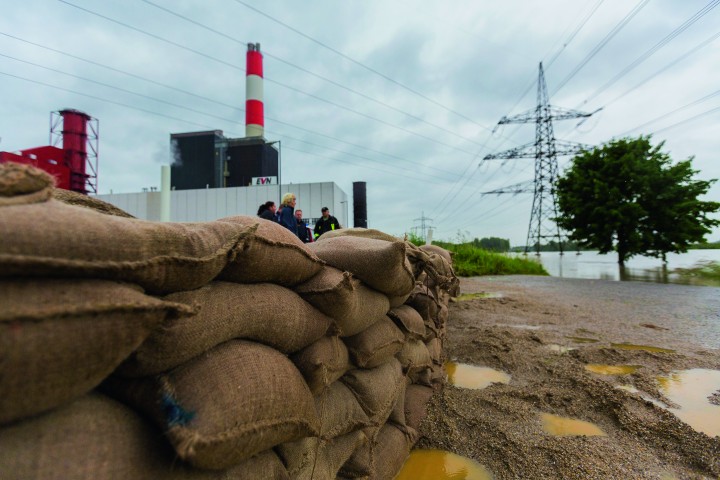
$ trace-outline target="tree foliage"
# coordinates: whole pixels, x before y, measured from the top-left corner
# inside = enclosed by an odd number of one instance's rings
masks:
[[[708,217],[720,209],[720,203],[699,200],[716,180],[696,180],[692,178],[698,172],[692,169],[692,157],[674,164],[668,154],[661,152],[664,143],[652,147],[649,136],[641,136],[635,139],[629,138],[611,141],[593,150],[584,152],[574,158],[569,168],[557,179],[556,188],[559,216],[556,220],[560,227],[570,232],[570,239],[578,242],[581,246],[597,249],[601,253],[616,251],[621,265],[633,255],[641,254],[665,259],[667,252],[685,253],[691,243],[702,242],[713,226],[720,225],[720,220]]]
[[[484,249],[488,251],[501,252],[506,252],[510,250],[510,243],[509,239],[504,239],[496,237],[490,237],[481,239],[475,238],[472,242],[473,246]]]

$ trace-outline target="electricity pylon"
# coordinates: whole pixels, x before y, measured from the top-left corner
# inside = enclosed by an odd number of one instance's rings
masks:
[[[537,105],[535,109],[510,117],[502,117],[497,125],[520,123],[536,123],[536,135],[535,142],[497,153],[486,155],[483,160],[497,159],[535,158],[534,195],[525,250],[526,254],[534,239],[536,254],[539,255],[541,239],[556,238],[562,255],[563,251],[563,243],[560,230],[554,220],[558,215],[555,187],[558,171],[557,156],[562,155],[576,155],[590,146],[572,142],[556,140],[554,135],[553,120],[561,120],[588,117],[593,114],[574,110],[564,109],[549,105],[549,101],[542,63],[540,61],[537,94]],[[512,193],[498,190],[491,193]]]

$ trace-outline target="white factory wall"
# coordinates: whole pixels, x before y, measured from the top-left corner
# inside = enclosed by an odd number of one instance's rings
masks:
[[[303,209],[303,217],[313,224],[315,219],[321,217],[321,208],[327,206],[343,227],[348,227],[348,195],[333,182],[317,183],[281,185],[278,193],[278,186],[258,186],[189,190],[173,190],[171,194],[170,221],[177,222],[188,222],[209,221],[233,215],[256,215],[259,205],[270,199],[279,205],[281,195],[292,191],[297,198],[296,209]],[[160,192],[151,192],[97,195],[97,198],[112,204],[138,218],[153,221],[160,221]]]

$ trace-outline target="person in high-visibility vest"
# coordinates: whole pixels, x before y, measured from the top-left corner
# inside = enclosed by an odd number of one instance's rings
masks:
[[[328,207],[322,207],[321,212],[322,216],[316,223],[314,229],[314,238],[316,239],[324,233],[330,231],[342,228],[340,224],[336,218],[330,214]]]

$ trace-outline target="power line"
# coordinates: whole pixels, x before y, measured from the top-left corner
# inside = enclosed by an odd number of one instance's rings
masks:
[[[469,142],[480,146],[480,143],[458,134],[457,132],[427,121],[422,118],[365,94],[336,81],[293,63],[269,52],[265,49],[262,56],[268,57],[322,80],[361,97],[372,102],[385,107],[415,120]],[[235,38],[220,31],[167,8],[159,5],[149,0],[140,0],[143,2],[213,33],[240,44],[245,45],[245,42]]]
[[[421,93],[386,75],[379,71],[360,62],[332,47],[308,35],[296,28],[291,26],[260,10],[240,0],[234,0],[238,3],[280,25],[338,55],[356,65],[416,95],[453,114],[489,131],[489,128],[462,114]]]
[[[586,56],[559,84],[555,89],[554,95],[564,87],[592,58],[604,48],[607,43],[625,27],[632,19],[638,13],[648,4],[649,0],[642,0],[618,23],[611,30]]]
[[[417,133],[405,128],[371,116],[337,103],[277,81],[265,76],[264,81],[276,84],[283,87],[296,92],[366,118],[386,125],[426,140],[472,156],[476,153],[452,145],[431,137]],[[109,17],[71,3],[66,0],[57,0],[67,5],[73,7],[90,14],[104,19],[155,39],[165,42],[178,48],[186,50],[206,58],[238,70],[245,72],[245,69],[241,67],[218,58],[201,52],[173,41],[146,31]]]
[[[618,73],[599,88],[591,95],[580,104],[584,105],[606,90],[620,79],[642,63],[659,50],[665,46],[708,13],[720,3],[720,0],[712,0],[695,14],[674,30],[634,60]]]

